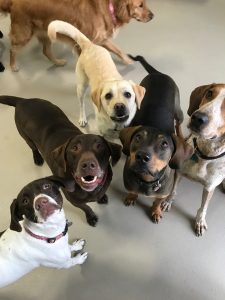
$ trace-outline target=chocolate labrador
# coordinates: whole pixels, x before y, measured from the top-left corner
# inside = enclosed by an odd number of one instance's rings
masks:
[[[99,203],[107,203],[108,199],[105,193],[112,179],[112,171],[110,161],[113,167],[121,156],[121,146],[107,141],[102,136],[91,134],[83,134],[66,116],[57,106],[48,101],[40,99],[27,99],[10,96],[0,96],[0,103],[15,107],[15,120],[18,131],[32,150],[35,165],[42,165],[46,161],[53,174],[68,179],[74,179],[75,188],[74,192],[70,192],[63,190],[65,196],[74,206],[78,207],[84,211],[86,215],[87,221],[92,227],[97,224],[98,218],[90,207],[85,203],[96,201]]]

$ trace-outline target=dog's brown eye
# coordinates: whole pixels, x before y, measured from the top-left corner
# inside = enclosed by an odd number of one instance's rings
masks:
[[[29,203],[29,199],[28,198],[24,198],[23,200],[23,204],[26,205]]]
[[[131,98],[131,93],[129,92],[125,92],[124,95],[126,98]]]
[[[213,94],[212,90],[208,90],[210,91],[207,91],[205,96],[207,99],[211,99],[211,98]]]
[[[139,134],[135,136],[135,140],[138,144],[140,142],[142,137],[141,136],[140,134]]]
[[[43,184],[43,186],[42,186],[44,190],[48,189],[52,186],[49,184]]]
[[[165,141],[164,140],[161,144],[161,146],[164,150],[165,149],[168,147],[168,143]]]
[[[105,96],[106,101],[107,100],[111,100],[113,96],[112,93],[107,93]]]

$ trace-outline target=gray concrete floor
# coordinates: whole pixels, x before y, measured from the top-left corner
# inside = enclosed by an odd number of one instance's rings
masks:
[[[160,224],[154,225],[148,217],[151,201],[141,196],[138,206],[126,208],[122,202],[125,192],[122,182],[123,157],[114,169],[114,178],[108,193],[110,200],[108,206],[91,205],[100,218],[96,229],[87,224],[83,213],[65,200],[64,207],[67,217],[74,222],[69,231],[70,238],[82,237],[87,240],[86,249],[89,253],[89,258],[84,265],[65,270],[40,268],[30,273],[14,284],[0,291],[0,300],[26,300],[35,299],[58,300],[62,299],[141,300],[186,300],[191,299],[224,300],[225,288],[225,196],[218,188],[210,204],[207,218],[209,229],[202,238],[195,237],[193,230],[194,219],[201,200],[202,186],[183,178],[178,190],[177,201],[170,212],[165,214]],[[182,109],[185,113],[185,124],[187,120],[186,112],[191,91],[197,86],[214,82],[225,82],[225,41],[224,36],[225,20],[224,16],[225,8],[224,0],[154,0],[148,1],[155,15],[155,19],[146,25],[134,21],[122,29],[115,40],[126,52],[144,55],[153,66],[173,77],[180,88]],[[66,57],[68,61],[66,67],[56,68],[42,55],[40,46],[35,39],[20,53],[18,59],[21,69],[19,73],[12,73],[9,68],[9,40],[7,35],[9,30],[9,19],[0,17],[0,27],[5,36],[1,42],[4,46],[2,59],[7,69],[0,76],[0,94],[4,94],[47,99],[58,105],[76,125],[78,118],[78,102],[75,95],[74,59],[70,50],[62,45],[54,45],[55,51],[60,57]],[[1,167],[0,182],[1,188],[0,231],[8,227],[10,218],[9,205],[22,187],[30,181],[51,174],[46,164],[40,168],[33,164],[31,152],[16,130],[14,122],[14,109],[4,106],[0,106],[0,163]],[[124,66],[117,61],[117,66],[125,78],[139,82],[147,74],[138,63],[131,66]],[[93,123],[93,109],[90,103],[88,113],[91,127]]]

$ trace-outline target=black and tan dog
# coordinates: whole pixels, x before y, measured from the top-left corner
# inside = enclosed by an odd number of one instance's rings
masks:
[[[153,222],[158,223],[162,216],[161,204],[163,200],[174,196],[174,181],[176,174],[176,169],[179,168],[185,159],[189,158],[192,152],[192,148],[183,141],[180,126],[183,120],[183,114],[180,107],[179,98],[179,91],[175,83],[172,78],[156,70],[147,63],[143,57],[137,56],[134,60],[139,60],[150,74],[145,77],[140,84],[147,89],[140,108],[137,112],[131,124],[132,127],[123,129],[120,134],[120,138],[123,145],[123,151],[127,156],[123,174],[125,187],[129,192],[124,202],[127,205],[134,204],[137,199],[139,194],[150,196],[155,198],[151,215]],[[175,136],[175,126],[177,134]]]
[[[121,155],[121,146],[107,141],[101,136],[90,134],[83,134],[66,116],[59,108],[48,101],[39,99],[26,99],[10,96],[0,96],[0,103],[15,107],[15,120],[18,131],[30,147],[33,153],[34,161],[36,165],[42,165],[45,159],[49,166],[53,174],[68,179],[74,179],[75,191],[73,192],[64,191],[65,196],[71,203],[85,212],[87,221],[90,225],[95,226],[98,220],[97,216],[93,211],[86,203],[96,201],[100,203],[107,203],[108,199],[105,193],[112,179],[112,172],[110,160],[113,166],[119,159]]]

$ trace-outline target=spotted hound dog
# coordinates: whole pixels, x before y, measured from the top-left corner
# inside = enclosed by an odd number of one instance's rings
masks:
[[[199,182],[203,185],[202,202],[200,208],[198,209],[195,224],[195,232],[197,236],[202,236],[207,229],[206,216],[208,206],[216,187],[221,183],[225,189],[225,84],[214,84],[197,87],[192,93],[190,97],[190,102],[188,112],[190,119],[188,126],[191,132],[191,134],[187,140],[189,144],[190,144],[194,147],[195,151],[191,158],[184,163],[180,171],[180,175],[185,176],[192,180]],[[163,210],[168,210],[171,205],[171,201],[164,201],[163,206]],[[180,181],[178,177],[176,181]]]

